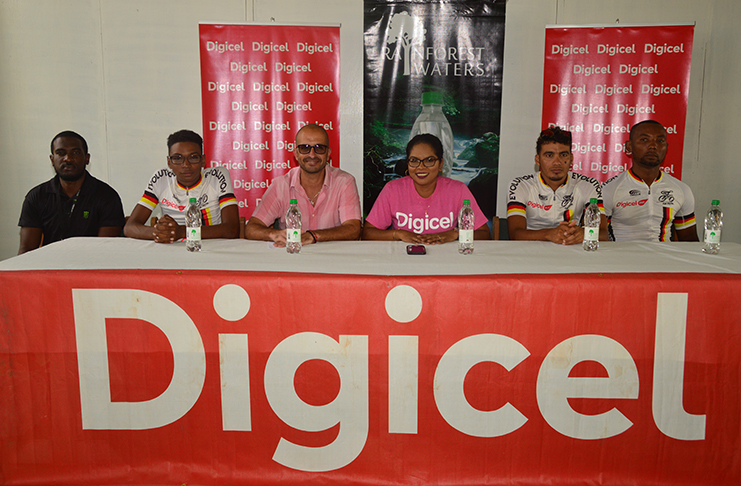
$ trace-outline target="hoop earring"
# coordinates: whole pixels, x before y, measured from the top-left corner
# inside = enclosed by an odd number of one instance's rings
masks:
[[[405,176],[406,174],[408,177],[409,173],[408,168],[405,172]]]

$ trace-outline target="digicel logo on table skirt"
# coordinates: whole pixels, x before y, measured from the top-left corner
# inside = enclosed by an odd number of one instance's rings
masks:
[[[83,430],[141,430],[158,428],[177,421],[191,410],[203,390],[206,373],[206,354],[199,330],[183,308],[159,294],[135,289],[72,289]],[[319,432],[340,425],[336,438],[323,447],[308,447],[280,438],[272,459],[285,467],[301,471],[314,472],[337,470],[351,463],[362,453],[369,435],[369,359],[367,335],[340,335],[338,340],[318,332],[301,332],[284,338],[269,352],[264,373],[264,390],[270,407],[282,422],[300,431]],[[540,413],[551,428],[570,438],[584,440],[605,439],[623,433],[634,424],[616,408],[594,415],[585,415],[571,408],[569,398],[638,399],[639,377],[634,358],[624,346],[606,335],[575,335],[557,344],[546,354],[533,381]],[[469,371],[479,363],[494,362],[510,371],[531,355],[519,341],[501,334],[476,334],[458,340],[441,355],[434,373],[434,401],[441,416],[453,428],[471,437],[499,437],[518,431],[529,419],[509,402],[496,410],[484,411],[474,408],[466,399],[463,383]],[[705,440],[706,416],[687,413],[683,406],[686,321],[688,293],[658,293],[657,300],[652,394],[652,416],[658,431],[676,440]],[[172,348],[173,376],[165,391],[151,400],[136,402],[112,402],[105,319],[141,319],[161,330]],[[388,335],[388,433],[417,434],[418,335]],[[252,431],[248,334],[219,333],[218,344],[223,431]],[[331,402],[317,407],[300,399],[294,380],[298,367],[311,360],[324,360],[336,369],[340,383],[339,391]],[[230,284],[220,287],[212,299],[217,315],[230,322],[246,317],[251,302],[244,288]],[[386,296],[386,311],[395,321],[409,322],[393,314],[409,308],[408,302],[421,297],[413,287],[399,284]],[[597,362],[607,371],[607,377],[569,377],[572,368],[585,361]]]

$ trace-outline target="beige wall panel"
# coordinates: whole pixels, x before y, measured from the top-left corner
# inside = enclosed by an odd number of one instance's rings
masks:
[[[251,18],[251,6],[242,0],[196,1],[130,1],[102,0],[102,41],[104,56],[104,71],[107,144],[111,168],[111,181],[123,199],[125,213],[129,214],[142,194],[147,182],[155,170],[165,166],[167,153],[166,139],[169,134],[183,128],[202,133],[200,78],[200,62],[198,28],[199,22],[236,23]]]
[[[5,216],[0,219],[0,260],[15,255],[19,246],[19,229],[17,225],[24,196],[31,188],[51,178],[54,174],[49,158],[51,138],[60,131],[70,129],[76,131],[86,138],[91,156],[90,173],[104,180],[108,180],[108,166],[105,156],[105,113],[101,63],[102,55],[100,43],[100,14],[98,0],[68,2],[9,1],[0,3],[0,146],[3,152],[0,162],[3,174],[0,195]]]

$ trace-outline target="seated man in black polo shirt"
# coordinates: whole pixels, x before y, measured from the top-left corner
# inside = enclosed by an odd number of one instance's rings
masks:
[[[19,222],[21,228],[19,254],[29,251],[50,243],[75,236],[90,236],[113,237],[120,236],[125,221],[120,197],[113,188],[89,174],[86,169],[90,159],[87,144],[83,137],[73,131],[63,131],[52,138],[50,159],[57,175],[52,179],[33,188],[25,197]]]

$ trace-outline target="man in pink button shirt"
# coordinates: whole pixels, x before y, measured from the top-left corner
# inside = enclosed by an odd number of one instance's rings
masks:
[[[286,246],[286,225],[285,216],[291,199],[297,199],[302,216],[302,246],[322,241],[343,240],[358,240],[361,229],[361,214],[359,197],[354,177],[346,172],[327,164],[331,153],[327,132],[320,125],[310,124],[301,128],[296,135],[296,147],[294,151],[299,167],[292,168],[287,174],[274,179],[245,228],[246,239],[273,241],[278,246]],[[279,229],[273,228],[274,220],[278,220]]]

